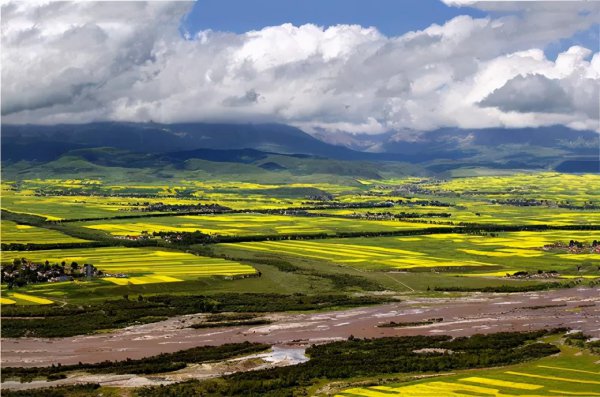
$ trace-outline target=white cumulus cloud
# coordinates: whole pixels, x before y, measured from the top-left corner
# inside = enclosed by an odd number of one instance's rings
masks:
[[[320,26],[283,24],[241,34],[206,30],[187,37],[179,32],[180,21],[193,4],[185,2],[47,2],[35,3],[15,2],[2,5],[2,119],[8,123],[49,123],[112,120],[172,122],[195,121],[283,122],[309,129],[372,133],[396,129],[426,130],[451,126],[466,128],[535,126],[561,124],[577,128],[598,129],[598,82],[600,78],[600,54],[575,45],[554,59],[547,59],[542,49],[546,45],[592,27],[599,17],[598,6],[588,3],[539,5],[535,3],[516,13],[514,3],[474,5],[504,11],[482,19],[459,15],[443,24],[389,38],[374,29],[355,25]],[[518,96],[524,89],[528,95]]]

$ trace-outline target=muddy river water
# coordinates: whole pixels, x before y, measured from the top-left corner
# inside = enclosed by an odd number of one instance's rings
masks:
[[[90,363],[111,360],[133,359],[205,345],[213,345],[246,341],[267,343],[284,349],[299,348],[315,343],[345,339],[352,335],[356,337],[375,337],[423,334],[428,335],[446,334],[455,336],[504,331],[519,331],[563,327],[580,330],[595,337],[600,337],[600,288],[580,288],[540,292],[509,294],[478,294],[460,298],[407,298],[397,303],[316,313],[286,314],[274,314],[269,316],[274,322],[268,325],[202,329],[189,328],[190,324],[200,321],[201,315],[180,316],[156,323],[134,326],[106,333],[65,338],[5,338],[1,339],[2,366],[46,366],[59,363],[63,364]],[[443,318],[442,322],[413,327],[383,328],[376,326],[388,322],[414,322],[426,320],[432,318]],[[300,357],[290,357],[294,361]]]

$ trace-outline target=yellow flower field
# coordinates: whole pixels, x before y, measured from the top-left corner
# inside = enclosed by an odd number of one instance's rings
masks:
[[[6,220],[0,220],[0,239],[2,243],[19,243],[23,244],[30,243],[43,243],[47,244],[52,243],[64,243],[83,242],[87,240],[72,237],[57,231],[33,226],[17,224],[14,222]]]
[[[540,232],[506,232],[494,237],[487,235],[453,234],[432,234],[415,237],[391,237],[348,239],[306,240],[289,240],[220,244],[220,246],[260,252],[276,255],[282,254],[329,261],[334,263],[371,270],[402,269],[439,269],[450,272],[452,268],[460,269],[461,274],[472,276],[499,277],[519,271],[555,270],[567,277],[600,278],[595,265],[600,265],[600,254],[565,254],[543,251],[542,246],[558,241],[565,241],[565,231],[542,231]],[[591,242],[594,238],[600,239],[586,231],[568,231],[568,238]],[[580,273],[575,264],[584,263],[593,274]]]
[[[105,248],[71,249],[57,250],[45,250],[25,252],[17,251],[7,251],[2,253],[2,262],[5,263],[24,256],[28,259],[38,263],[47,260],[54,263],[64,261],[68,263],[75,261],[81,264],[89,263],[106,273],[125,273],[130,277],[124,278],[108,277],[101,279],[119,285],[179,282],[188,279],[195,279],[199,277],[247,275],[256,273],[254,267],[236,262],[215,258],[203,257],[177,251],[169,251],[150,248],[135,248],[107,247]]]
[[[13,300],[8,298],[0,298],[0,304],[5,305],[11,305],[16,303],[17,302]]]
[[[53,301],[45,298],[36,297],[31,295],[23,294],[14,292],[9,295],[10,297],[29,302],[36,304],[47,305],[45,304],[50,304],[54,303]]]
[[[206,234],[233,235],[241,236],[254,235],[301,234],[311,234],[322,233],[333,234],[339,232],[382,231],[425,229],[438,226],[437,225],[390,220],[372,221],[323,217],[298,217],[282,215],[271,215],[255,213],[249,214],[236,214],[193,215],[166,217],[151,217],[142,219],[120,219],[109,221],[95,221],[78,223],[77,225],[106,232],[116,236],[138,235],[144,232],[189,232],[200,231]]]

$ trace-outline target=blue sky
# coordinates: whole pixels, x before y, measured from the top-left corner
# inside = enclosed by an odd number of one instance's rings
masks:
[[[458,15],[485,16],[484,12],[470,8],[449,7],[438,0],[422,0],[414,1],[392,0],[224,0],[198,0],[185,23],[190,32],[206,29],[242,33],[251,30],[257,30],[266,26],[279,25],[288,22],[298,26],[307,23],[325,26],[340,24],[357,24],[365,27],[374,26],[387,36],[396,36],[412,30],[422,29],[434,23],[442,23]]]
[[[579,32],[569,38],[556,41],[548,44],[544,49],[546,56],[551,59],[555,59],[558,54],[571,46],[578,45],[592,49],[597,52],[600,48],[600,24],[595,24],[590,29]]]
[[[486,17],[488,12],[469,7],[451,7],[438,0],[271,0],[198,0],[183,22],[183,29],[191,33],[206,29],[239,33],[243,33],[252,30],[259,30],[266,26],[272,26],[290,23],[299,26],[310,22],[320,26],[328,26],[340,24],[356,24],[366,27],[374,26],[386,36],[398,36],[410,31],[423,29],[434,23],[441,24],[459,15],[468,15],[474,17]],[[590,48],[599,48],[599,25],[597,24],[590,29],[579,33],[573,37],[548,44],[544,49],[547,57],[554,60],[558,54],[573,45],[580,45]],[[491,15],[497,17],[498,13]]]

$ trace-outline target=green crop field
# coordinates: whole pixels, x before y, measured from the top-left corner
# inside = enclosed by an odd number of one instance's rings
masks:
[[[418,187],[421,193],[434,196],[454,197],[481,198],[497,200],[512,198],[547,200],[556,203],[563,203],[567,202],[575,204],[596,203],[600,202],[600,175],[594,174],[583,174],[579,175],[550,172],[540,172],[536,173],[512,173],[508,175],[495,175],[451,178],[446,180],[440,180],[424,178],[413,178],[382,180],[369,180],[361,181],[364,185],[370,187],[370,191],[385,194],[398,190],[398,188],[407,186]]]
[[[41,216],[50,220],[96,218],[140,214],[136,210],[145,205],[161,203],[173,205],[206,204],[219,204],[236,210],[245,209],[253,210],[262,209],[282,209],[302,206],[304,195],[314,191],[322,191],[343,193],[357,188],[328,184],[307,184],[295,183],[287,185],[269,185],[252,183],[215,181],[205,182],[182,180],[175,185],[155,184],[105,184],[99,180],[93,180],[91,184],[76,180],[24,180],[17,186],[8,182],[2,182],[2,208],[14,212]]]
[[[547,225],[554,226],[577,225],[595,225],[600,224],[600,210],[577,210],[553,207],[526,207],[502,205],[468,199],[447,199],[443,200],[455,204],[451,207],[445,207],[421,205],[406,205],[388,208],[375,209],[369,208],[325,210],[313,210],[309,212],[316,213],[334,215],[365,217],[370,213],[387,213],[398,216],[410,216],[419,215],[428,217],[418,219],[434,222],[450,222],[456,225],[464,223],[491,225]],[[450,214],[446,217],[432,215],[433,214]]]
[[[564,278],[595,278],[599,277],[600,255],[591,253],[572,254],[540,250],[546,244],[576,240],[587,243],[600,238],[597,231],[577,230],[528,231],[473,234],[420,234],[433,227],[452,227],[478,224],[497,227],[537,225],[587,227],[600,224],[600,211],[593,206],[600,201],[596,175],[570,175],[554,173],[499,175],[445,179],[415,177],[375,180],[361,179],[343,184],[292,180],[287,184],[185,179],[123,183],[109,178],[71,179],[32,179],[2,183],[2,208],[12,212],[17,222],[2,220],[2,243],[71,243],[98,239],[114,247],[22,252],[5,251],[3,262],[23,256],[35,261],[88,261],[107,273],[128,273],[128,278],[107,277],[81,283],[52,283],[51,295],[41,294],[44,299],[61,296],[83,299],[82,285],[89,286],[89,297],[122,295],[124,288],[147,291],[188,293],[200,287],[209,292],[236,290],[293,292],[316,291],[327,293],[340,291],[339,284],[332,284],[330,277],[354,276],[367,279],[383,288],[400,291],[424,291],[431,286],[452,287],[460,277],[460,285],[471,287],[531,283],[538,281],[509,279],[503,276],[519,271],[556,271]],[[197,230],[211,235],[256,237],[261,241],[187,247],[170,245],[157,238],[147,244],[159,243],[171,249],[117,247],[128,242],[118,238],[145,232],[193,232]],[[218,204],[245,212],[224,214],[154,216],[139,209],[157,202],[169,205]],[[309,211],[322,216],[260,214],[257,210],[318,206]],[[209,275],[253,274],[256,268],[262,272],[261,280],[206,281]],[[367,236],[341,239],[334,236],[339,233],[372,233],[408,230],[416,235],[389,237]],[[332,237],[322,239],[269,241],[266,236],[328,234]],[[288,261],[296,270],[292,272],[262,264],[264,258]],[[43,217],[34,227],[18,224],[20,214],[33,214]],[[42,284],[22,286],[16,292],[37,297]],[[79,219],[106,218],[101,220],[73,222],[49,225],[44,220]],[[36,302],[4,295],[4,304],[32,304]],[[521,205],[522,199],[551,201]],[[138,215],[142,218],[111,219],[122,215]],[[204,256],[196,256],[185,252],[189,247]],[[343,287],[360,292],[362,287]]]
[[[267,235],[286,234],[310,234],[323,233],[332,234],[340,232],[411,230],[430,228],[438,225],[407,222],[397,220],[367,221],[340,218],[318,217],[310,217],[258,214],[225,214],[218,215],[179,216],[167,217],[149,217],[141,219],[120,219],[104,221],[93,221],[76,223],[77,226],[82,226],[110,233],[117,236],[132,235],[138,235],[145,231],[150,233],[164,231],[193,232],[197,230],[207,234],[215,234],[231,236]]]
[[[560,355],[523,364],[502,368],[472,371],[463,371],[458,374],[450,376],[436,376],[419,381],[406,384],[393,384],[378,386],[350,388],[340,393],[335,397],[389,397],[396,396],[419,397],[446,396],[482,396],[507,397],[511,396],[532,397],[600,396],[600,365],[598,361],[598,356],[567,346],[562,346]]]
[[[391,270],[426,269],[439,271],[471,273],[482,276],[504,276],[507,272],[526,271],[535,272],[539,270],[549,271],[554,270],[564,274],[592,277],[599,277],[600,254],[572,254],[547,252],[540,249],[546,244],[572,239],[590,242],[600,236],[581,231],[565,232],[524,232],[499,233],[497,237],[463,234],[436,234],[417,236],[372,238],[337,239],[302,241],[280,241],[221,244],[226,247],[256,251],[280,255],[291,255],[318,259],[367,270]],[[577,266],[581,266],[578,272]]]
[[[497,199],[508,198],[534,198],[540,200],[549,200],[555,202],[567,202],[583,204],[587,202],[598,203],[600,199],[600,175],[591,174],[579,175],[552,173],[540,173],[538,174],[520,174],[508,176],[487,176],[467,178],[457,178],[438,184],[437,187],[431,186],[432,191],[443,192],[447,191],[464,195],[484,197]]]
[[[281,209],[301,206],[301,202],[293,199],[278,199],[260,195],[254,196],[249,196],[237,194],[208,194],[192,198],[170,197],[150,198],[118,197],[72,196],[50,196],[38,197],[27,192],[21,192],[2,196],[2,208],[14,212],[41,216],[50,220],[97,218],[107,218],[128,215],[139,215],[140,211],[135,211],[144,205],[162,203],[171,205],[210,204],[219,204],[234,209]]]
[[[443,226],[447,227],[479,224],[493,226],[513,225],[592,226],[600,224],[600,212],[593,207],[600,195],[596,187],[597,176],[542,173],[457,178],[446,180],[418,177],[377,180],[360,179],[348,184],[301,182],[292,180],[287,184],[185,179],[180,180],[124,183],[102,178],[80,179],[34,179],[2,183],[2,208],[15,213],[35,214],[50,220],[64,219],[107,218],[102,220],[65,223],[51,231],[43,222],[36,228],[3,220],[2,242],[28,243],[60,243],[138,235],[144,232],[201,232],[213,235],[234,236],[255,236],[329,234],[332,238],[313,240],[260,241],[193,247],[206,256],[200,257],[179,251],[162,251],[155,248],[122,248],[116,247],[4,253],[4,260],[25,255],[32,260],[86,260],[107,272],[129,274],[130,278],[104,278],[90,283],[117,287],[156,288],[161,291],[190,291],[198,287],[189,285],[180,290],[175,280],[191,281],[202,275],[250,274],[255,268],[222,259],[232,257],[249,261],[263,272],[263,286],[252,280],[235,280],[236,287],[247,291],[271,289],[300,292],[307,288],[329,293],[337,290],[329,281],[297,272],[286,273],[272,267],[260,265],[261,258],[282,259],[316,274],[327,272],[365,277],[391,290],[423,290],[430,286],[450,286],[457,282],[454,276],[462,276],[461,285],[511,284],[518,281],[505,278],[506,273],[556,271],[564,278],[582,277],[592,279],[598,277],[599,256],[595,254],[572,254],[540,250],[543,245],[573,239],[588,243],[600,237],[597,232],[580,230],[501,232],[496,236],[468,234],[419,234],[419,230]],[[157,203],[172,205],[207,204],[215,203],[245,212],[228,214],[154,216],[139,209]],[[334,208],[309,210],[322,216],[277,215],[252,212],[257,210],[316,206],[334,206]],[[410,230],[415,236],[334,238],[337,233],[372,233]],[[511,204],[501,200],[545,200],[553,197],[551,201],[532,206]],[[53,287],[57,296],[62,289],[69,296],[79,296],[79,289],[70,289],[66,283]],[[229,290],[223,283],[211,284],[210,290]],[[110,219],[122,215],[144,215],[144,218]],[[29,294],[34,286],[25,286],[20,291]],[[20,299],[12,299],[17,304],[33,303]],[[61,230],[82,238],[70,237],[56,230]],[[318,195],[329,195],[325,201],[319,201]],[[120,245],[122,240],[114,239],[109,244]],[[104,287],[102,294],[112,294]],[[525,284],[534,280],[518,280]]]
[[[1,221],[0,237],[1,243],[65,243],[84,242],[85,240],[72,237],[56,231],[33,226],[16,224],[15,222],[4,220]]]

